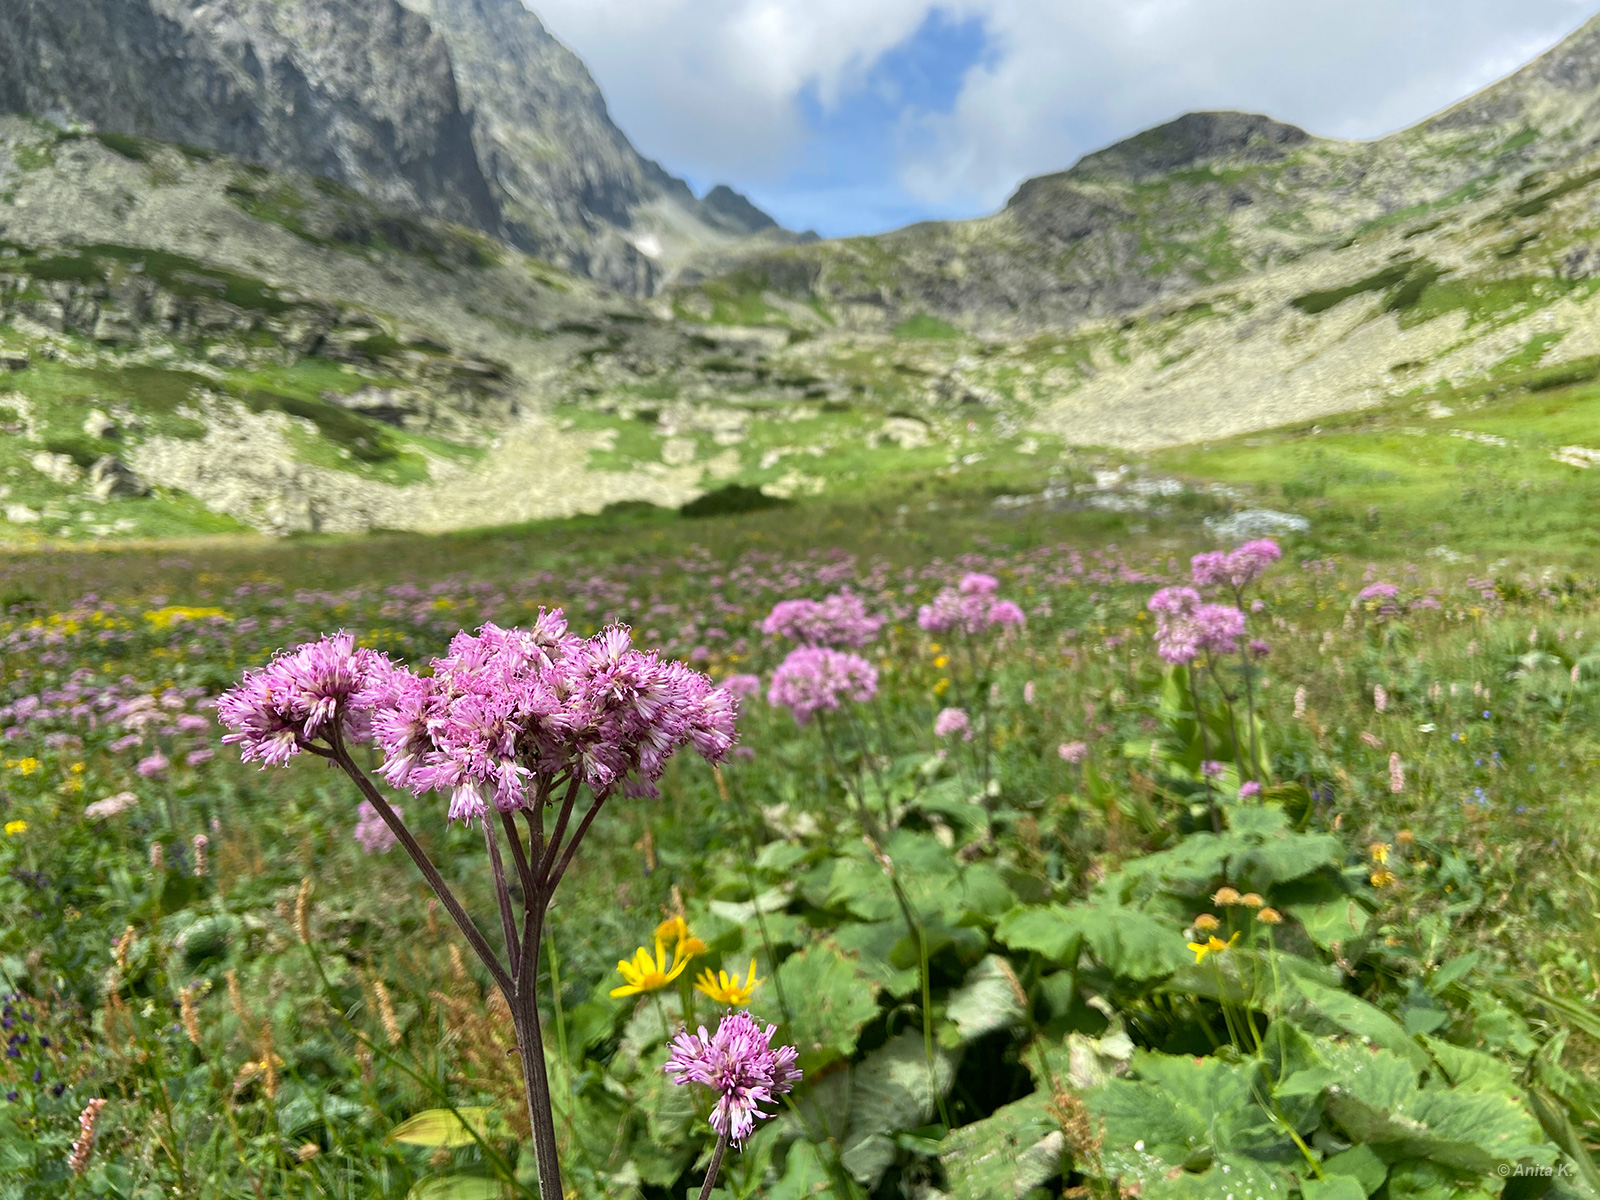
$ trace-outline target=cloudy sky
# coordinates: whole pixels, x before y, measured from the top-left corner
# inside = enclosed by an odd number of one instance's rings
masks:
[[[1600,10],[1600,0],[882,0],[528,0],[550,29],[585,59],[608,98],[613,116],[640,149],[702,190],[719,180],[737,186],[788,227],[836,235],[880,231],[924,218],[972,216],[996,209],[1023,178],[1063,168],[1083,154],[1190,109],[1227,108],[1264,112],[1325,136],[1368,138],[1408,125],[1520,66]]]

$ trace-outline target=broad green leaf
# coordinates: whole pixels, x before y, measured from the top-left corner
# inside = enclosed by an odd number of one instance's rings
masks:
[[[498,1181],[484,1177],[457,1174],[431,1177],[421,1180],[411,1188],[407,1195],[408,1200],[498,1200],[507,1191]]]
[[[1308,1179],[1303,1182],[1301,1192],[1303,1200],[1364,1200],[1369,1193],[1362,1183],[1350,1175],[1332,1175],[1321,1179]]]
[[[857,1180],[873,1188],[898,1155],[892,1133],[922,1126],[935,1114],[937,1098],[948,1091],[954,1078],[955,1059],[936,1045],[930,1064],[920,1031],[906,1030],[869,1055],[848,1072],[849,1131],[840,1148],[841,1162]]]
[[[1426,1036],[1423,1041],[1451,1086],[1462,1091],[1489,1091],[1515,1095],[1521,1093],[1514,1081],[1510,1065],[1483,1052],[1457,1046]]]
[[[834,1200],[837,1195],[818,1148],[810,1142],[801,1139],[792,1143],[788,1149],[782,1177],[766,1192],[767,1200]]]
[[[751,900],[742,902],[715,900],[708,901],[707,908],[713,914],[740,925],[753,921],[758,913],[764,914],[780,912],[789,905],[790,899],[788,891],[783,888],[772,888],[760,893]]]
[[[1045,1109],[1049,1098],[1040,1091],[1001,1107],[983,1120],[952,1130],[941,1144],[940,1155],[953,1196],[1009,1200],[1049,1181],[1060,1171],[1065,1145],[1060,1127]]]
[[[1319,948],[1328,950],[1334,942],[1347,943],[1365,931],[1369,918],[1368,910],[1353,897],[1342,898],[1309,904],[1302,903],[1291,905],[1288,914],[1298,921]]]
[[[1024,1051],[1023,1060],[1038,1090],[1050,1093],[1061,1086],[1082,1092],[1102,1085],[1126,1071],[1135,1050],[1132,1040],[1119,1027],[1096,1039],[1073,1031],[1062,1043],[1046,1044],[1036,1040]]]
[[[950,996],[946,1004],[946,1016],[953,1024],[957,1044],[965,1044],[989,1033],[1024,1024],[1028,1015],[1026,1000],[1014,971],[1006,960],[996,955],[988,955],[968,972],[961,987]]]
[[[1354,1178],[1361,1189],[1359,1196],[1370,1195],[1383,1185],[1388,1173],[1388,1166],[1369,1146],[1359,1145],[1326,1159],[1321,1165],[1325,1176]]]
[[[452,1148],[476,1144],[472,1129],[482,1136],[489,1117],[489,1109],[482,1107],[461,1107],[453,1112],[448,1109],[433,1109],[420,1112],[408,1118],[390,1132],[390,1139],[401,1143],[433,1148]]]
[[[783,962],[775,973],[791,1006],[792,1025],[785,1033],[785,1040],[798,1047],[800,1068],[808,1074],[836,1059],[848,1056],[853,1051],[860,1029],[878,1013],[877,993],[880,985],[863,973],[852,959],[842,954],[834,945],[824,942],[812,944]]]
[[[995,930],[995,939],[1012,950],[1035,951],[1052,961],[1070,966],[1076,964],[1082,942],[1082,933],[1078,922],[1066,916],[1069,910],[1057,905],[1015,908],[1003,916]]]
[[[1393,1018],[1374,1006],[1342,990],[1321,986],[1304,979],[1295,979],[1294,984],[1303,1001],[1295,1007],[1299,1021],[1315,1032],[1331,1033],[1340,1030],[1356,1035],[1406,1058],[1416,1069],[1425,1069],[1429,1064],[1428,1056]]]
[[[910,995],[919,989],[920,973],[916,965],[898,967],[890,962],[890,955],[906,936],[904,920],[893,919],[880,922],[845,922],[833,936],[833,941],[844,954],[852,958],[858,970],[878,984],[886,994],[897,999]]]

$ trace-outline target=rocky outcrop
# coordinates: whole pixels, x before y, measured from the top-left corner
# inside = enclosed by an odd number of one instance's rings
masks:
[[[493,230],[499,215],[471,146],[471,122],[461,108],[446,42],[425,20],[392,0],[121,0],[11,0],[0,8],[0,107],[56,121],[216,150],[276,168],[300,170],[342,182],[388,206]]]
[[[663,205],[671,213],[672,247],[717,243],[777,227],[772,220],[726,186],[697,201],[686,184],[637,152],[611,120],[598,88],[583,64],[517,0],[34,0],[10,0],[0,7],[0,109],[229,154],[250,162],[339,181],[393,211],[468,224],[562,266],[634,294],[649,294],[662,278],[661,239],[645,240]]]

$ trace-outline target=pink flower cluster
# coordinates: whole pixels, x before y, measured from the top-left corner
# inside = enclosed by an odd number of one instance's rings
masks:
[[[1192,663],[1201,653],[1222,654],[1235,652],[1245,631],[1245,616],[1238,608],[1228,605],[1202,603],[1198,591],[1185,585],[1159,589],[1147,603],[1147,608],[1156,615],[1157,653],[1167,662],[1177,665]]]
[[[766,697],[770,706],[790,708],[798,725],[806,725],[818,711],[837,710],[845,699],[861,702],[871,701],[877,690],[877,673],[875,668],[859,655],[823,647],[807,646],[792,651],[776,669]]]
[[[693,1082],[702,1084],[718,1095],[708,1122],[714,1131],[740,1146],[752,1131],[756,1120],[772,1116],[759,1106],[774,1104],[778,1096],[788,1093],[801,1078],[795,1047],[770,1045],[777,1027],[770,1024],[764,1029],[745,1011],[725,1015],[713,1035],[700,1025],[697,1035],[684,1030],[674,1037],[664,1071],[680,1086]]]
[[[971,741],[973,737],[968,714],[961,708],[948,707],[942,710],[936,717],[934,723],[934,734],[941,739],[946,739],[958,733],[962,735],[964,741]]]
[[[358,820],[353,832],[354,839],[368,855],[384,854],[398,843],[398,838],[369,801],[363,800],[357,810]],[[401,806],[393,806],[396,816],[403,818],[404,810]]]
[[[945,634],[955,630],[974,636],[990,630],[1023,625],[1024,613],[1014,602],[997,598],[999,582],[994,576],[978,573],[969,573],[963,577],[956,588],[944,588],[936,595],[931,603],[921,606],[918,613],[918,625],[927,632]]]
[[[726,757],[735,739],[735,700],[688,666],[633,649],[627,629],[616,625],[588,639],[568,635],[561,611],[541,612],[530,629],[505,629],[486,623],[474,634],[458,632],[445,656],[432,661],[430,676],[419,676],[373,651],[357,648],[348,634],[335,635],[286,653],[218,700],[219,713],[245,758],[276,765],[337,731],[347,742],[375,738],[386,757],[379,771],[390,784],[417,793],[449,791],[451,819],[470,820],[494,808],[504,813],[542,802],[558,782],[579,780],[599,798],[620,790],[630,796],[651,796],[670,756],[686,744],[713,763]]]
[[[373,711],[391,698],[398,669],[383,653],[355,647],[353,636],[343,631],[279,654],[266,668],[246,674],[238,685],[217,700],[219,719],[232,730],[222,738],[224,744],[240,744],[242,761],[261,761],[264,765],[281,766],[320,736],[325,736],[336,717],[344,740],[361,743],[371,736]]]
[[[1259,580],[1272,565],[1281,559],[1282,553],[1277,543],[1269,539],[1260,539],[1245,543],[1231,552],[1216,551],[1197,554],[1191,560],[1192,577],[1197,587],[1228,587],[1237,593]]]
[[[762,632],[800,642],[804,645],[860,648],[875,640],[884,622],[884,617],[869,613],[860,597],[848,589],[828,596],[820,602],[808,599],[791,599],[778,602],[763,622]]]

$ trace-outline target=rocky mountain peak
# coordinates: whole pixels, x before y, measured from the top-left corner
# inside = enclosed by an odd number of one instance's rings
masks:
[[[1225,160],[1248,163],[1267,163],[1282,158],[1288,151],[1311,140],[1304,129],[1261,115],[1234,111],[1203,111],[1189,113],[1083,157],[1066,173],[1078,178],[1111,177],[1121,180],[1137,180]]]

